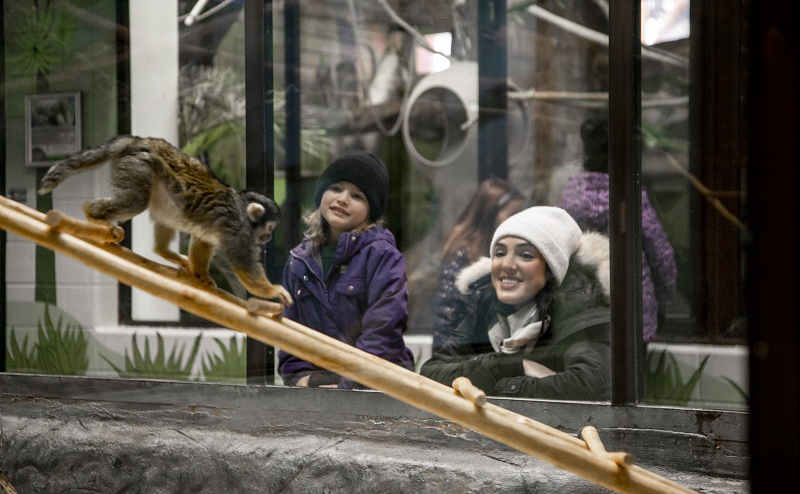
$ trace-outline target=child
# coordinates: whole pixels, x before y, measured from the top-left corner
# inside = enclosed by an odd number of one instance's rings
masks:
[[[407,323],[407,287],[405,259],[397,249],[392,233],[380,225],[387,204],[388,176],[384,163],[372,153],[353,151],[342,155],[331,163],[317,182],[315,198],[317,209],[305,217],[308,228],[303,241],[291,251],[283,275],[284,286],[291,294],[295,303],[287,308],[284,316],[360,349],[412,370],[414,366],[412,353],[405,345],[403,336]],[[281,351],[279,355],[279,372],[286,384],[298,386],[353,388],[364,388],[358,383]]]

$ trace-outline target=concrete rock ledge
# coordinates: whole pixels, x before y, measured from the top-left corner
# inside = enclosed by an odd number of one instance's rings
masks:
[[[244,430],[218,427],[220,418],[199,407],[134,406],[5,395],[0,397],[0,468],[19,494],[44,493],[145,493],[149,494],[252,493],[541,493],[603,493],[609,491],[531,457],[501,446],[454,447],[457,442],[420,441],[414,436],[391,436],[354,433],[332,427],[308,428],[295,421],[284,427],[274,422]],[[642,466],[700,493],[749,493],[747,481]],[[410,427],[407,420],[399,427],[394,430]]]

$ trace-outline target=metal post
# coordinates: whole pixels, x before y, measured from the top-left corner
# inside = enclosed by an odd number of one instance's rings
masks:
[[[300,56],[301,51],[300,30],[300,2],[296,0],[287,0],[284,7],[285,73],[286,98],[285,113],[285,164],[286,200],[283,213],[284,219],[283,225],[287,235],[286,245],[290,247],[299,243],[302,237],[301,203],[301,97]]]
[[[611,263],[612,387],[612,404],[625,405],[637,403],[643,392],[643,368],[641,266],[641,73],[640,3],[622,0],[610,2],[609,29],[609,165],[610,188],[609,229],[611,253]]]
[[[6,372],[6,351],[7,310],[6,259],[6,245],[7,239],[6,230],[1,230],[0,235],[0,286],[2,290],[0,294],[0,372]],[[6,98],[5,87],[5,50],[0,50],[0,135],[6,136],[5,103]],[[0,193],[6,195],[6,154],[5,137],[0,142]],[[0,0],[0,40],[5,40],[4,21],[4,1]]]
[[[273,126],[274,118],[272,100],[273,85],[272,6],[271,0],[245,0],[244,7],[245,11],[246,109],[246,182],[248,188],[259,191],[270,197],[274,195],[274,139]],[[247,342],[247,384],[274,384],[274,348],[248,337]],[[264,259],[269,277],[275,280],[273,244],[268,244]]]
[[[508,114],[507,110],[508,98],[508,69],[506,31],[506,0],[480,0],[478,6],[478,55],[479,97],[478,178],[479,182],[491,177],[506,178],[508,174]]]
[[[751,2],[746,17],[749,24],[748,63],[749,88],[747,102],[750,142],[747,175],[748,226],[752,233],[752,242],[748,242],[747,274],[748,327],[750,346],[750,437],[752,492],[758,494],[777,492],[798,492],[800,487],[800,371],[800,272],[798,232],[800,228],[800,201],[797,194],[800,181],[800,123],[797,110],[800,105],[800,37],[797,30],[798,4],[795,0],[764,0]]]
[[[128,0],[116,0],[116,74],[117,96],[117,135],[126,135],[131,133],[131,81],[130,58],[130,17]],[[130,324],[132,320],[131,310],[132,290],[130,286],[118,282],[118,323],[123,324]],[[125,237],[122,243],[126,248],[131,248],[131,219],[119,224],[125,229]]]

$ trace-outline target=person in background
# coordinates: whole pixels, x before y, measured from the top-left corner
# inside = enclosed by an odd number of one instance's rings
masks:
[[[584,163],[585,172],[578,173],[569,178],[562,192],[561,199],[557,205],[567,211],[575,220],[583,231],[597,231],[607,235],[609,230],[609,189],[608,162],[608,122],[602,119],[588,119],[581,125],[581,135],[584,145],[585,158]],[[642,190],[642,289],[643,311],[643,339],[648,342],[655,336],[659,325],[675,293],[677,281],[677,269],[673,249],[646,192]]]
[[[502,223],[493,234],[489,250],[490,258],[481,259],[461,272],[456,283],[468,302],[465,317],[439,351],[423,364],[420,374],[450,386],[455,378],[464,376],[489,395],[553,399],[606,400],[610,398],[610,370],[609,255],[608,238],[596,232],[583,233],[566,211],[556,207],[538,206],[519,212]]]
[[[493,178],[483,181],[476,192],[460,215],[455,226],[451,230],[443,244],[440,255],[441,262],[438,283],[433,306],[433,351],[436,352],[451,335],[453,330],[464,316],[464,304],[455,285],[455,279],[464,267],[475,262],[488,251],[491,236],[500,223],[523,208],[525,203],[525,196],[505,180]]]
[[[414,370],[414,360],[411,350],[405,346],[403,336],[408,320],[406,267],[404,257],[396,247],[393,234],[382,226],[382,218],[387,205],[388,175],[385,164],[373,154],[361,151],[352,151],[343,154],[332,162],[317,181],[315,197],[316,209],[304,218],[308,227],[303,241],[290,252],[283,274],[283,284],[296,302],[285,309],[284,316],[362,350],[409,369]],[[279,373],[287,385],[318,387],[363,388],[360,384],[282,351],[279,355]]]

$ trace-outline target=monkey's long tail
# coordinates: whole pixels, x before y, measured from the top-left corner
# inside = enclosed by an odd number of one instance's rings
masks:
[[[120,136],[114,138],[102,145],[95,148],[80,151],[69,156],[65,159],[51,167],[42,179],[38,193],[45,194],[50,192],[65,179],[82,171],[97,168],[105,162],[114,158],[130,144],[132,138],[128,136]]]

